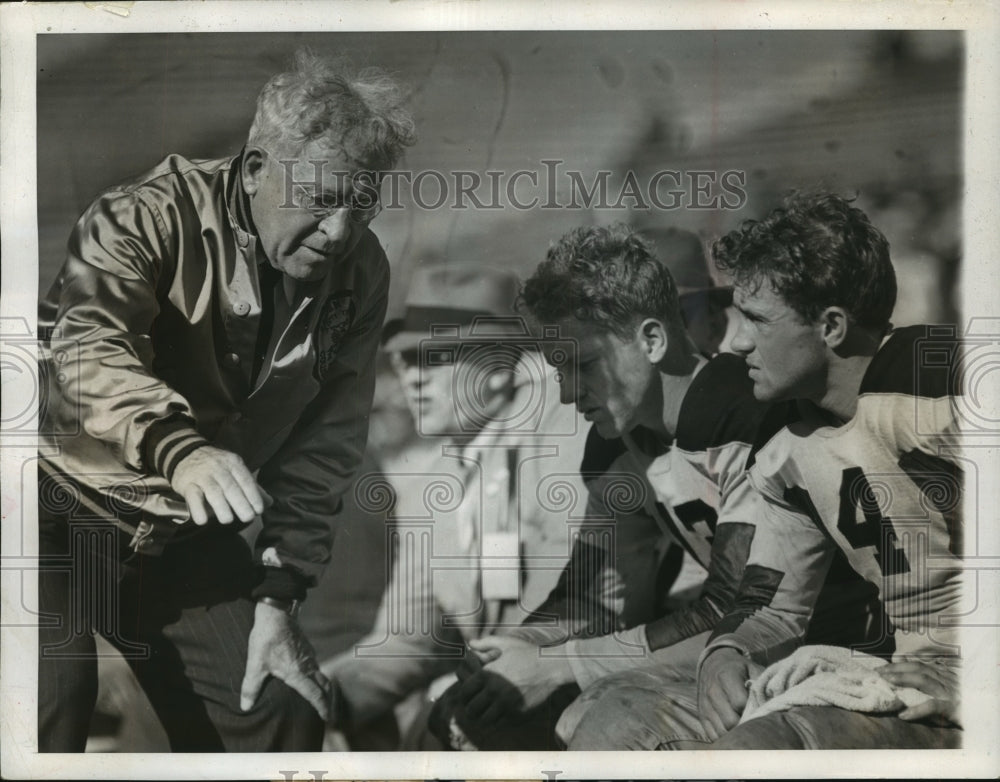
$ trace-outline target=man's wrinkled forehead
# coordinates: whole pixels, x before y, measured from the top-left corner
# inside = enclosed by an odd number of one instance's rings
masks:
[[[317,190],[332,192],[346,192],[352,189],[358,181],[373,182],[376,178],[375,174],[360,162],[353,159],[342,150],[330,147],[311,141],[298,156],[291,155],[279,156],[278,159],[285,174],[295,184],[312,186]]]

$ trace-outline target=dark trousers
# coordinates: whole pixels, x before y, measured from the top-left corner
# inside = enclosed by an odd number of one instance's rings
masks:
[[[254,575],[249,547],[234,528],[218,527],[170,545],[157,557],[134,554],[127,545],[128,535],[107,524],[71,524],[43,513],[40,522],[42,564],[39,579],[40,618],[38,737],[41,752],[83,752],[97,695],[97,666],[94,632],[106,637],[125,656],[165,728],[173,751],[193,752],[319,751],[324,727],[314,708],[281,681],[269,676],[254,707],[246,713],[239,708],[240,689],[245,670],[248,639],[254,616],[254,604],[249,596]]]

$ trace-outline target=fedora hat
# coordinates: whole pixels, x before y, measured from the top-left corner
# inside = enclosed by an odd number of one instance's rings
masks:
[[[732,288],[728,286],[717,286],[711,276],[707,258],[702,242],[695,233],[673,227],[644,229],[639,234],[650,243],[657,258],[671,273],[681,299],[702,296],[708,297],[726,306],[732,303]]]
[[[519,279],[514,272],[480,265],[436,263],[418,266],[413,272],[402,316],[388,320],[383,329],[383,347],[386,351],[395,352],[416,348],[422,340],[435,336],[450,335],[462,340],[472,336],[479,338],[525,337],[528,332],[513,308],[520,288]]]

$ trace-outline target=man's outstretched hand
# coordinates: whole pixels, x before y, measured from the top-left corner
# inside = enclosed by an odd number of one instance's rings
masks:
[[[257,603],[254,624],[249,638],[247,666],[241,689],[241,708],[246,711],[252,708],[268,675],[272,675],[281,680],[305,698],[316,710],[324,721],[328,721],[330,701],[330,683],[319,670],[314,651],[293,617],[276,607]]]
[[[248,523],[263,512],[270,503],[270,498],[258,485],[254,477],[238,455],[229,451],[206,445],[195,450],[179,462],[174,470],[171,480],[172,488],[184,498],[195,524],[205,525],[212,514],[222,525],[231,523],[236,519]]]

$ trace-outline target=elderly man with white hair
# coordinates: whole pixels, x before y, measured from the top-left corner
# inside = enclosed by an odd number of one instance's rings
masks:
[[[41,308],[42,352],[51,384],[42,428],[50,434],[40,460],[40,610],[61,620],[40,629],[39,750],[83,751],[96,693],[95,631],[123,651],[165,727],[173,751],[304,751],[320,749],[328,687],[296,622],[297,608],[329,559],[334,519],[364,451],[374,379],[374,359],[387,302],[390,265],[369,224],[379,211],[378,181],[413,140],[413,124],[398,83],[378,70],[353,73],[347,65],[300,51],[293,67],[264,86],[245,147],[233,159],[192,161],[174,154],[128,183],[107,190],[84,212],[70,238],[66,263]],[[263,528],[252,551],[238,532],[260,515]],[[50,339],[72,347],[68,353],[48,349]]]

